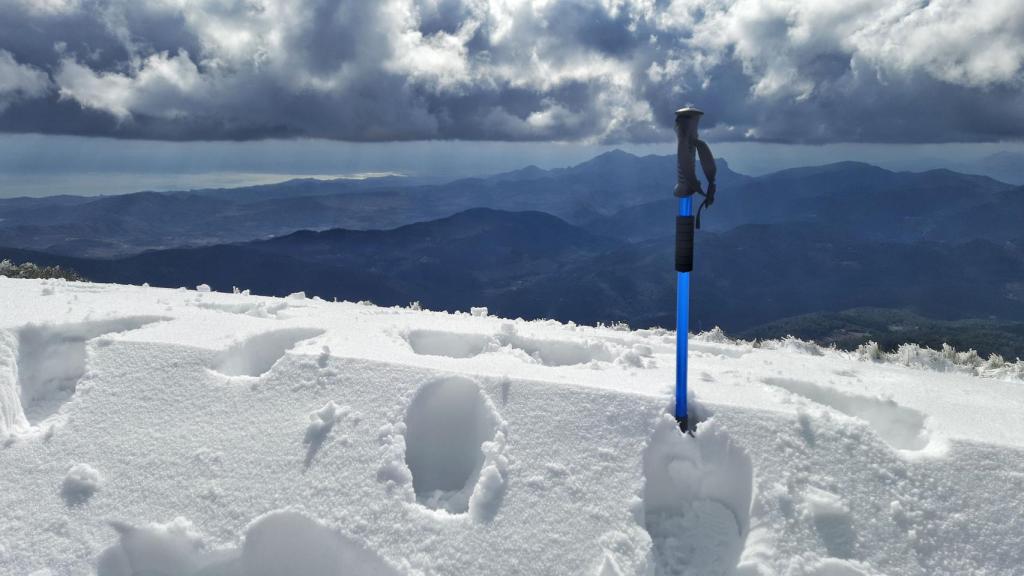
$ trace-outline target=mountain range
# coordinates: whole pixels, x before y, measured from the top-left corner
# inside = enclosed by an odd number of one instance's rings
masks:
[[[269,186],[167,193],[148,192],[93,198],[66,197],[0,200],[0,245],[78,256],[107,257],[123,256],[147,249],[208,245],[280,236],[301,229],[385,229],[444,217],[475,207],[512,211],[533,210],[548,212],[577,225],[664,197],[674,187],[674,160],[666,156],[637,157],[615,150],[573,167],[546,171],[535,167],[489,177],[465,179],[434,185],[406,183],[401,178],[388,178],[381,182],[342,180],[325,181],[309,180],[291,181]],[[724,188],[747,178],[730,171],[723,161],[719,180]]]
[[[71,267],[92,280],[177,287],[208,283],[217,291],[240,286],[256,293],[282,295],[302,290],[311,295],[391,305],[419,301],[427,308],[455,310],[483,304],[501,316],[674,327],[673,196],[674,158],[612,152],[572,168],[549,170],[532,167],[495,176],[441,184],[404,186],[398,177],[380,183],[303,181],[250,189],[136,194],[98,198],[59,197],[0,201],[0,257]],[[737,174],[720,161],[719,196],[698,235],[691,330],[721,326],[731,333],[764,337],[782,332],[845,345],[887,335],[875,312],[870,323],[849,310],[884,309],[921,318],[922,333],[953,338],[970,318],[979,349],[1024,356],[1024,347],[981,336],[979,325],[1024,322],[1024,236],[1024,190],[989,178],[947,171],[893,172],[857,162],[788,170],[755,178]],[[361,227],[338,226],[337,221],[361,221]]]

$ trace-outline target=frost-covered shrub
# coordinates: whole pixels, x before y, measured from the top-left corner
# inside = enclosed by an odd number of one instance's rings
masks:
[[[976,350],[959,351],[949,344],[944,344],[939,351],[913,343],[902,344],[894,352],[887,352],[880,347],[878,343],[872,341],[859,346],[853,355],[861,360],[891,363],[943,372],[962,372],[987,377],[1017,380],[1024,379],[1024,361],[1018,360],[1010,362],[998,354],[992,354],[986,359],[981,357]]]
[[[790,335],[780,339],[773,339],[765,340],[760,343],[761,348],[772,350],[784,350],[796,353],[805,354],[815,356],[821,356],[825,349],[816,343],[802,340]]]
[[[694,336],[694,340],[709,343],[722,344],[733,343],[733,342],[720,327],[716,326],[707,331],[701,332]]]
[[[1024,360],[1018,359],[1010,362],[997,353],[984,358],[975,350],[960,351],[948,344],[943,344],[942,348],[937,350],[914,343],[904,343],[892,352],[885,351],[875,340],[859,345],[853,353],[845,353],[858,360],[894,364],[942,372],[956,372],[972,374],[978,376],[1011,380],[1024,380]],[[753,343],[755,348],[761,348],[773,350],[783,350],[820,356],[826,353],[840,353],[836,347],[825,348],[813,343],[789,336],[781,339],[771,339]],[[707,342],[741,344],[745,341],[731,339],[717,329],[696,335],[693,339]]]
[[[609,323],[599,322],[595,325],[599,328],[602,328],[622,332],[628,332],[632,331],[632,330],[628,323],[621,321],[613,321]]]
[[[14,264],[9,259],[0,260],[0,276],[4,276],[13,278],[34,279],[49,279],[60,278],[72,281],[87,281],[81,275],[72,269],[59,266],[39,266],[31,262],[27,262],[20,264]]]
[[[885,355],[878,343],[874,341],[869,341],[859,346],[854,353],[856,357],[864,360],[875,361],[883,361]]]

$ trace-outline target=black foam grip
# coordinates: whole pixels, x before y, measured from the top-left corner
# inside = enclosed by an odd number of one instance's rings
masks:
[[[693,270],[694,239],[695,221],[693,216],[677,216],[676,223],[676,235],[675,266],[677,272],[689,272]]]

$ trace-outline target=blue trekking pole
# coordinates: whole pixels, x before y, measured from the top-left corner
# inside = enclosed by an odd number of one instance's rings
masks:
[[[698,124],[703,112],[693,107],[685,107],[676,111],[675,130],[678,138],[677,157],[677,182],[674,193],[679,200],[676,222],[675,266],[677,273],[676,328],[677,336],[677,357],[675,417],[682,431],[689,432],[687,396],[688,342],[690,275],[693,269],[694,241],[695,229],[700,229],[700,215],[704,208],[713,204],[716,188],[715,183],[716,167],[709,146],[698,138]],[[704,191],[696,175],[695,155],[699,155],[701,166],[708,183],[708,191]],[[704,198],[695,217],[693,211],[693,194],[701,194]]]

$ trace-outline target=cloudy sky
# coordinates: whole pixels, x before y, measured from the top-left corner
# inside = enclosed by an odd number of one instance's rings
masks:
[[[535,163],[566,164],[615,145],[639,152],[671,151],[673,109],[690,102],[705,108],[704,136],[754,172],[769,164],[845,157],[896,159],[910,164],[1021,148],[1024,125],[1024,5],[1020,0],[21,0],[0,0],[0,154],[0,195],[68,174],[185,174],[197,182],[213,174],[340,174],[387,171],[460,175]]]

